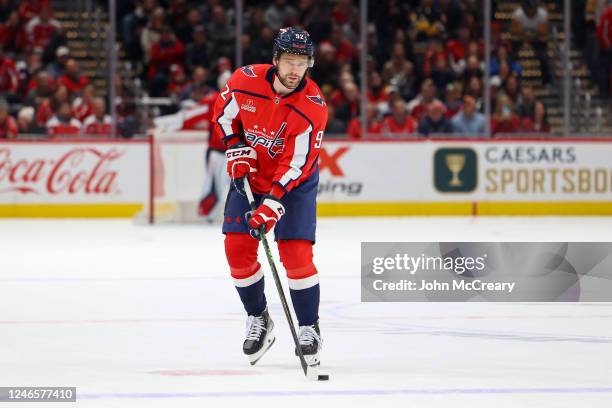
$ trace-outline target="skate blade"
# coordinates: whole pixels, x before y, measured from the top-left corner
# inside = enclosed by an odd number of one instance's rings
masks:
[[[266,338],[264,344],[261,349],[257,352],[251,355],[247,355],[248,359],[249,359],[250,365],[255,365],[259,360],[275,342],[275,335],[271,332]]]
[[[304,357],[306,364],[310,367],[318,367],[320,364],[320,356],[318,351],[316,354],[310,355],[304,355]]]

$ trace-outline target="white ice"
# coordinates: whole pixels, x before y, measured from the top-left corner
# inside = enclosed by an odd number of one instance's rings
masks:
[[[217,226],[139,226],[127,220],[0,220],[0,386],[77,386],[78,407],[332,407],[494,407],[612,407],[612,304],[360,303],[360,241],[612,241],[612,218],[423,218],[320,219],[315,256],[320,275],[322,298],[320,314],[324,343],[322,370],[332,376],[329,382],[309,382],[301,373],[275,289],[269,274],[266,288],[278,340],[266,356],[252,368],[241,352],[245,317],[225,264],[223,241]],[[0,403],[0,407],[39,405]]]

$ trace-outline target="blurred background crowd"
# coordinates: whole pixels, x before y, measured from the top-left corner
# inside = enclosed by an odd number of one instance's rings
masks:
[[[483,0],[383,0],[369,2],[367,32],[367,137],[376,137],[450,134],[468,136],[545,133],[562,134],[564,128],[561,88],[563,53],[563,2],[538,0],[494,1],[491,28],[491,53],[487,67],[483,34]],[[156,116],[207,107],[236,67],[236,40],[241,41],[243,64],[271,63],[273,38],[282,26],[301,26],[309,31],[316,45],[315,66],[311,74],[324,93],[329,109],[328,135],[354,139],[363,138],[361,122],[360,27],[359,0],[245,0],[242,11],[243,31],[237,40],[235,1],[145,0],[123,0],[117,3],[116,24],[120,64],[111,79],[116,93],[116,135],[128,138],[146,131]],[[75,9],[74,2],[39,0],[0,0],[0,138],[12,138],[19,134],[111,136],[114,122],[109,114],[108,63],[103,57],[107,51],[108,8],[105,2],[88,1],[87,9]],[[611,115],[612,63],[612,2],[607,0],[572,0],[572,36],[571,65],[573,101],[579,104],[571,113],[574,132],[610,132],[606,122]],[[491,116],[485,117],[485,77],[489,77]],[[191,129],[204,127],[196,120]]]

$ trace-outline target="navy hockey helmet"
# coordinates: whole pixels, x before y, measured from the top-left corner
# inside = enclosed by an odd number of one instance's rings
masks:
[[[273,52],[273,57],[278,58],[283,53],[287,53],[299,55],[307,55],[309,61],[308,65],[311,69],[314,65],[314,45],[308,32],[302,29],[290,27],[291,28],[282,28],[279,32],[274,41]]]

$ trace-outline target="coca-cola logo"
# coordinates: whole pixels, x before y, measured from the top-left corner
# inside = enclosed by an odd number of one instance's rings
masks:
[[[78,147],[67,151],[57,158],[13,159],[11,148],[0,148],[0,193],[17,192],[23,194],[40,194],[47,193],[55,195],[60,194],[85,194],[106,195],[118,193],[117,184],[118,172],[110,168],[111,163],[116,160],[124,154],[115,148],[104,151],[91,147]]]

